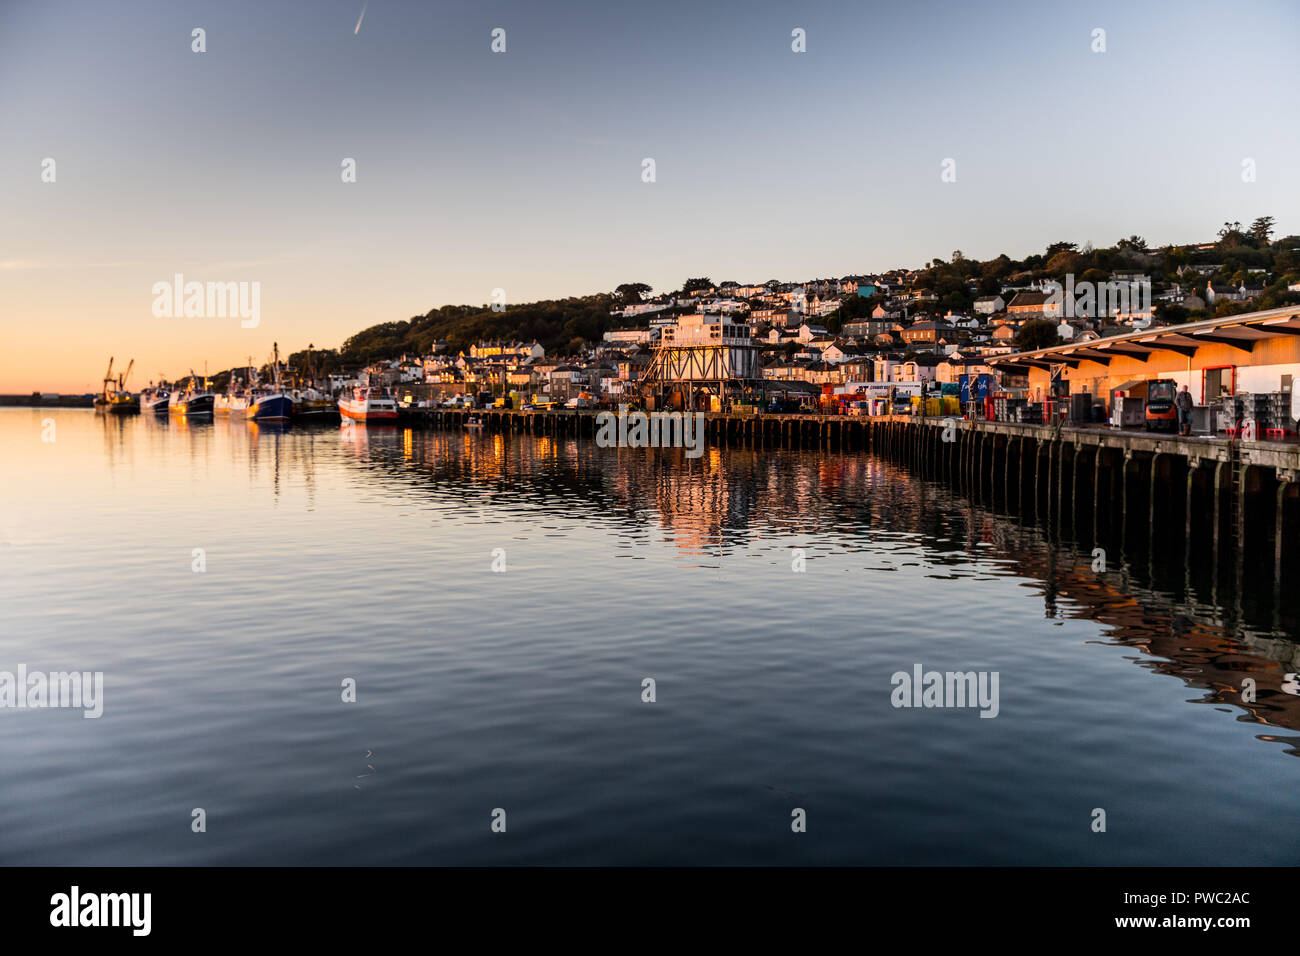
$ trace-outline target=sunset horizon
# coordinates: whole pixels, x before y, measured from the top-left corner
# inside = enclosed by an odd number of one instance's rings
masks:
[[[971,258],[1021,257],[1059,240],[1105,246],[1136,232],[1156,246],[1213,240],[1219,222],[1274,215],[1279,237],[1300,232],[1300,190],[1291,160],[1300,142],[1293,124],[1255,124],[1230,140],[1200,133],[1205,118],[1288,83],[1285,52],[1300,36],[1283,2],[1243,4],[1211,34],[1201,27],[1208,3],[1136,10],[1117,2],[1078,12],[1005,4],[987,12],[952,3],[841,11],[830,5],[688,6],[691,28],[583,2],[557,20],[528,5],[458,6],[438,15],[416,3],[331,2],[309,7],[187,3],[6,5],[0,9],[0,173],[9,185],[0,201],[0,309],[9,346],[0,357],[0,393],[95,391],[108,356],[136,360],[136,384],[266,358],[274,340],[286,348],[333,347],[373,323],[405,320],[446,304],[516,303],[597,294],[634,281],[667,292],[692,275],[759,283],[917,268],[958,248]],[[179,273],[199,282],[259,282],[264,316],[255,329],[217,319],[155,318],[151,288]],[[1248,85],[1230,76],[1193,97],[1167,97],[1160,110],[1178,138],[1151,137],[1133,102],[1141,87],[1197,77],[1199,61],[1236,36],[1258,48]],[[1107,44],[1099,55],[1091,32],[1104,22]],[[794,31],[803,31],[805,53],[790,54]],[[1243,157],[1258,171],[1249,183],[1241,179]],[[643,160],[654,159],[654,181],[643,181]],[[1057,149],[1077,135],[1090,149]]]

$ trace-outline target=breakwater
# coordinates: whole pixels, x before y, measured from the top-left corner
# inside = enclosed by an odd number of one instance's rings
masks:
[[[37,407],[92,408],[94,401],[94,395],[28,394],[0,394],[0,406]]]

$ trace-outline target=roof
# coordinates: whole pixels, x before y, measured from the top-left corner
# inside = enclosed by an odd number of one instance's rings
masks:
[[[1108,359],[1106,354],[1142,357],[1157,349],[1168,349],[1193,354],[1198,347],[1211,344],[1231,344],[1248,350],[1255,341],[1285,335],[1300,335],[1300,306],[1292,306],[1106,336],[1101,339],[1070,343],[1037,350],[990,357],[989,365],[1035,365],[1040,367],[1085,360]],[[1090,354],[1075,355],[1076,351]]]
[[[1040,306],[1046,303],[1050,296],[1048,293],[1034,292],[1018,292],[1008,304],[1008,308],[1032,306]]]

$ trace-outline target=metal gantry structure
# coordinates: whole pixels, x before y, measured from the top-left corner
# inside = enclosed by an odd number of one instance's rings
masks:
[[[639,382],[641,395],[654,399],[656,409],[665,407],[674,393],[681,397],[672,403],[688,410],[696,410],[697,396],[718,396],[723,403],[729,393],[754,392],[762,383],[758,362],[758,350],[753,341],[750,327],[746,324],[732,322],[728,316],[688,315],[682,316],[676,326],[665,329],[655,348],[652,360]]]

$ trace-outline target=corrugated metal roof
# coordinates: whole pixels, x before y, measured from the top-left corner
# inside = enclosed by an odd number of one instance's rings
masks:
[[[1244,343],[1273,335],[1288,334],[1283,332],[1271,333],[1259,325],[1283,325],[1289,328],[1300,329],[1300,306],[1287,306],[1280,308],[1152,329],[1147,329],[1085,342],[1073,342],[1037,350],[990,357],[989,364],[1016,364],[1017,360],[1034,359],[1049,361],[1054,357],[1068,357],[1071,352],[1078,350],[1104,352],[1112,345],[1130,343],[1151,348],[1160,339],[1181,339],[1178,345],[1222,344],[1217,340],[1198,339],[1198,334],[1218,332],[1237,332],[1238,336],[1231,336]]]

